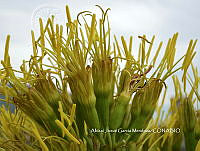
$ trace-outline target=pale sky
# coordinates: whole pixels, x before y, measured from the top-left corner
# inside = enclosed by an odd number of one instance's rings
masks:
[[[57,21],[60,23],[64,23],[65,19],[65,4],[69,5],[74,20],[78,12],[86,10],[95,11],[98,13],[96,5],[97,4],[101,6],[105,9],[109,7],[112,11],[109,11],[109,17],[112,33],[117,34],[118,40],[122,34],[127,38],[132,35],[135,40],[133,45],[135,46],[139,44],[137,36],[145,34],[150,38],[155,34],[157,38],[156,41],[163,41],[167,44],[167,39],[172,36],[174,32],[179,32],[179,36],[177,46],[178,55],[182,54],[186,49],[190,39],[199,39],[200,35],[200,1],[198,0],[89,0],[24,0],[0,0],[0,60],[3,59],[3,51],[7,33],[11,35],[10,54],[13,67],[18,68],[23,59],[28,59],[32,51],[30,31],[32,29],[37,31],[37,22],[38,16],[45,18],[49,17],[49,13],[54,13],[57,17]],[[195,61],[196,65],[200,57],[199,53],[200,47],[200,42],[198,42],[196,50],[198,52]]]
[[[166,41],[174,32],[180,32],[177,48],[185,49],[190,39],[198,39],[200,36],[199,27],[200,29],[200,8],[199,10],[200,2],[197,0],[167,0],[163,1],[159,0],[103,0],[95,0],[91,1],[85,0],[36,0],[32,1],[24,0],[0,0],[0,59],[2,57],[5,40],[7,34],[11,34],[11,57],[13,57],[13,62],[16,66],[20,64],[20,60],[28,57],[31,51],[30,29],[39,30],[33,25],[37,24],[37,16],[42,16],[47,17],[49,12],[48,8],[53,8],[52,12],[57,14],[58,22],[64,22],[65,15],[64,13],[66,3],[70,7],[72,16],[75,18],[78,12],[86,10],[98,10],[94,5],[97,4],[101,5],[104,9],[110,7],[109,17],[111,25],[112,32],[118,36],[125,35],[127,38],[131,35],[135,36],[136,40],[138,35],[146,34],[150,39],[153,34],[157,36],[157,41],[163,40]],[[200,48],[198,43],[197,48]]]

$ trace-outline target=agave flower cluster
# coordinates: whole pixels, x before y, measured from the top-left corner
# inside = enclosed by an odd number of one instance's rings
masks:
[[[199,115],[195,113],[193,105],[193,95],[196,94],[197,98],[198,78],[190,82],[193,88],[187,96],[182,95],[180,85],[178,79],[174,77],[174,82],[176,93],[176,97],[171,100],[171,107],[164,121],[161,116],[161,109],[163,105],[167,87],[165,83],[166,79],[179,70],[183,70],[183,78],[184,92],[186,91],[187,71],[195,55],[194,49],[197,41],[191,40],[186,53],[177,61],[175,60],[176,48],[176,44],[178,33],[175,34],[169,39],[163,56],[160,52],[163,43],[161,41],[156,51],[152,51],[155,35],[149,42],[145,35],[136,37],[140,39],[141,43],[138,51],[132,49],[133,36],[127,42],[122,35],[120,44],[116,36],[112,36],[107,14],[109,10],[104,11],[100,6],[96,6],[102,11],[102,15],[99,19],[92,13],[88,11],[80,12],[75,20],[72,19],[67,5],[66,10],[67,22],[65,26],[59,25],[54,22],[54,16],[48,19],[46,25],[40,18],[40,34],[37,39],[33,31],[31,32],[32,38],[33,53],[29,61],[23,61],[19,71],[12,68],[9,55],[9,46],[10,36],[7,37],[4,58],[1,62],[3,66],[0,77],[1,82],[0,87],[0,91],[5,97],[4,101],[14,104],[16,108],[14,114],[2,107],[0,111],[0,149],[7,151],[35,151],[39,150],[46,151],[117,151],[125,150],[136,151],[157,150],[176,151],[181,150],[181,145],[184,136],[187,151],[194,151],[197,145],[197,151],[199,146],[198,142],[200,134]],[[127,130],[138,130],[165,128],[180,128],[184,130],[179,133],[146,133],[142,132],[132,133]],[[160,106],[158,102],[163,90],[165,95]],[[156,119],[151,116],[157,111]],[[194,76],[198,76],[197,72],[194,68]],[[92,19],[90,23],[86,20],[88,18]],[[16,76],[17,71],[22,76]],[[83,23],[79,20],[82,15]],[[177,102],[180,102],[180,106],[176,106]],[[128,131],[121,133],[123,129]],[[134,57],[136,53],[139,57]],[[44,62],[48,59],[49,63]]]

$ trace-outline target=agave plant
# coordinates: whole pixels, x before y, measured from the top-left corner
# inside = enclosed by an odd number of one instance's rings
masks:
[[[75,20],[72,20],[68,6],[66,6],[66,11],[67,21],[66,26],[59,25],[54,22],[54,16],[48,19],[46,25],[40,18],[40,36],[36,38],[34,32],[31,32],[32,38],[33,54],[28,61],[23,61],[19,71],[12,68],[9,55],[9,46],[10,36],[7,37],[4,56],[2,63],[0,92],[6,97],[3,101],[13,103],[16,107],[16,112],[12,113],[1,108],[0,116],[1,120],[0,125],[0,149],[5,150],[15,150],[74,151],[82,151],[86,150],[97,151],[112,151],[128,150],[133,151],[180,150],[183,135],[185,138],[187,151],[193,151],[197,145],[198,139],[194,138],[198,131],[197,119],[192,102],[193,90],[188,98],[181,97],[181,93],[176,93],[181,101],[180,109],[177,107],[170,107],[171,113],[163,122],[161,115],[161,109],[164,103],[164,97],[161,106],[159,106],[159,100],[161,93],[165,90],[165,95],[167,91],[166,79],[179,70],[183,70],[183,81],[185,90],[187,78],[187,71],[195,54],[194,49],[197,41],[191,40],[187,51],[179,60],[175,61],[176,47],[176,42],[178,37],[178,33],[174,34],[172,38],[169,39],[163,57],[160,52],[163,43],[161,41],[154,55],[152,48],[155,38],[155,36],[149,41],[146,35],[138,36],[141,41],[140,46],[138,51],[132,49],[133,36],[127,42],[123,36],[121,38],[122,47],[119,43],[116,36],[112,36],[108,18],[108,8],[105,12],[98,4],[97,6],[102,12],[102,16],[98,18],[92,13],[88,11],[80,12]],[[180,134],[162,133],[158,133],[132,132],[135,130],[139,130],[165,128],[177,128],[181,126],[183,130]],[[157,112],[157,118],[153,119],[154,112]],[[88,17],[91,17],[91,23],[88,22]],[[16,76],[17,71],[22,76]],[[83,23],[79,20],[82,15]],[[48,58],[49,63],[45,63]],[[137,58],[134,54],[138,54]],[[18,125],[14,127],[11,125]]]

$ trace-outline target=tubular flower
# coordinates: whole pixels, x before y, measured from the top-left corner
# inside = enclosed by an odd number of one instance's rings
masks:
[[[195,129],[195,125],[197,121],[197,120],[194,109],[192,102],[193,101],[188,98],[185,98],[181,99],[181,106],[179,110],[179,113],[181,125],[184,133],[185,139],[186,149],[188,150],[195,151],[195,148],[197,144],[197,140],[195,139],[195,135],[194,131]]]
[[[150,79],[148,83],[141,89],[137,91],[133,99],[132,104],[132,118],[131,122],[129,126],[131,128],[141,129],[145,129],[153,114],[159,98],[163,86],[163,82],[161,80],[157,79]]]

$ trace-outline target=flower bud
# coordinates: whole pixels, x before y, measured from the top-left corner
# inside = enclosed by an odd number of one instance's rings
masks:
[[[181,105],[179,111],[180,121],[183,128],[183,131],[186,132],[193,132],[195,127],[196,121],[197,121],[193,105],[192,100],[191,100],[188,98],[185,98],[181,99]]]
[[[110,123],[109,125],[111,129],[115,129],[119,128],[122,122],[123,121],[127,106],[130,100],[130,95],[128,95],[125,93],[121,93],[119,97],[117,99],[114,105],[112,111],[111,109]]]
[[[88,125],[89,128],[94,128],[99,129],[100,127],[99,120],[95,106],[96,104],[96,99],[93,88],[92,83],[91,76],[91,72],[89,68],[87,70],[80,72],[73,76],[68,79],[69,85],[72,93],[72,97],[73,101],[77,104],[77,109],[79,113],[83,113],[82,114],[80,118],[82,118],[82,122],[85,120]],[[80,116],[79,114],[78,116]]]
[[[122,123],[123,120],[126,112],[127,106],[130,100],[131,96],[131,94],[129,90],[130,79],[130,75],[126,70],[122,70],[122,72],[120,78],[119,86],[118,91],[119,95],[113,105],[111,111],[110,117],[110,121],[109,125],[111,129],[115,129],[119,128]]]
[[[182,129],[183,129],[185,141],[186,146],[186,150],[189,150],[194,151],[197,143],[197,140],[195,140],[195,126],[197,121],[194,109],[192,100],[186,97],[187,98],[181,98],[181,104],[179,110],[180,121]],[[196,130],[198,131],[198,127]]]
[[[157,79],[150,79],[146,84],[144,87],[137,91],[133,99],[132,104],[132,117],[131,122],[128,128],[145,129],[149,122],[153,114],[160,95],[162,89],[163,83],[161,80]],[[138,134],[137,137],[139,136]]]
[[[38,91],[39,91],[46,101],[52,108],[56,114],[58,116],[59,116],[58,107],[59,107],[58,102],[62,100],[61,95],[53,82],[50,76],[50,75],[46,76],[43,77],[39,78],[38,78],[34,84],[35,89]]]
[[[112,59],[108,58],[106,60],[102,60],[98,61],[99,60],[94,60],[94,62],[92,66],[92,75],[93,79],[94,91],[96,98],[96,107],[101,125],[105,128],[107,128],[109,120],[109,111],[110,105],[112,101],[113,97],[114,85],[114,77],[112,63]]]

